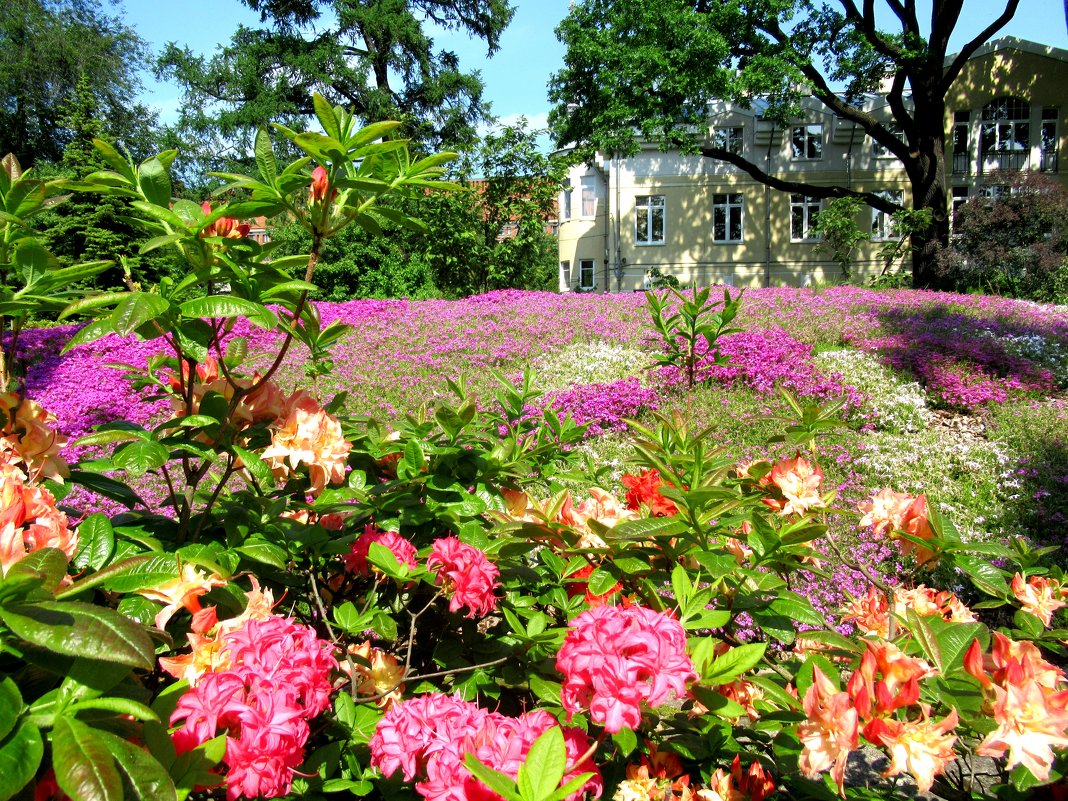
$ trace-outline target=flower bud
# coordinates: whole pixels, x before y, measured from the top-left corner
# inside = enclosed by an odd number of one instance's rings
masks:
[[[313,204],[322,201],[327,198],[327,194],[329,189],[329,178],[326,169],[320,165],[313,170],[309,198],[309,203]],[[336,197],[337,191],[333,190],[329,195],[330,200]]]

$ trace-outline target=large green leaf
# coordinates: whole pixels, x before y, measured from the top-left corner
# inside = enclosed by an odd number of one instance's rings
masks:
[[[23,701],[18,687],[11,678],[5,676],[0,683],[0,740],[5,739],[14,727],[24,707]]]
[[[108,517],[99,512],[86,517],[78,526],[77,531],[79,540],[77,549],[72,560],[72,565],[79,570],[91,569],[98,570],[107,564],[114,550],[115,544],[114,532]]]
[[[159,295],[142,292],[138,292],[127,296],[122,299],[110,317],[114,332],[120,336],[126,336],[142,325],[166,312],[170,305],[168,301]]]
[[[36,773],[44,752],[44,744],[39,730],[35,724],[24,718],[13,733],[0,742],[0,801],[9,801],[31,780]]]
[[[6,579],[11,580],[24,575],[40,580],[44,589],[50,592],[54,591],[66,575],[68,562],[65,553],[55,548],[43,548],[28,554],[9,568]]]
[[[58,599],[74,595],[92,587],[103,585],[111,592],[128,593],[151,587],[155,587],[178,578],[180,573],[177,556],[169,553],[153,553],[129,557],[83,579],[57,593]]]
[[[58,786],[74,801],[123,801],[122,781],[112,756],[99,736],[100,732],[73,718],[61,716],[56,718],[52,734],[53,763]]]
[[[755,666],[762,659],[767,646],[767,642],[743,644],[732,648],[714,660],[701,679],[702,685],[713,686],[728,683]]]
[[[81,656],[151,670],[155,664],[153,644],[144,629],[116,611],[87,603],[71,601],[40,601],[32,603],[18,603],[0,607],[0,618],[19,638],[56,653],[77,657]]]
[[[165,768],[148,752],[109,732],[95,730],[94,734],[99,737],[118,763],[136,797],[144,801],[177,801],[177,792],[173,781]]]
[[[139,440],[122,446],[115,451],[113,459],[116,466],[126,470],[129,475],[136,476],[141,475],[151,470],[157,469],[166,463],[169,457],[169,452],[167,448],[159,443]]]
[[[124,504],[129,508],[144,504],[140,497],[126,484],[99,473],[72,469],[69,477],[72,482],[100,495]]]
[[[266,184],[273,185],[277,177],[277,166],[270,137],[265,128],[260,127],[257,132],[254,145],[254,154],[260,174]]]
[[[538,737],[528,751],[525,761],[519,768],[516,782],[520,793],[526,801],[542,801],[552,795],[559,786],[567,767],[567,756],[562,731],[558,726],[554,726]]]
[[[165,209],[170,208],[172,188],[167,169],[159,158],[153,157],[140,164],[137,171],[138,185],[147,201]]]
[[[221,318],[244,317],[255,325],[268,330],[274,329],[278,324],[277,316],[263,305],[242,298],[215,295],[191,299],[181,304],[181,313],[187,317],[208,318]]]

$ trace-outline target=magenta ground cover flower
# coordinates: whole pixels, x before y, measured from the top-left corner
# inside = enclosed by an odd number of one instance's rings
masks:
[[[685,698],[688,694],[687,684],[697,676],[686,650],[686,635],[680,623],[667,615],[639,606],[600,606],[584,612],[574,619],[557,656],[557,668],[565,677],[561,693],[562,704],[569,714],[588,711],[592,720],[602,725],[610,733],[639,728],[643,707],[655,708],[674,698]]]

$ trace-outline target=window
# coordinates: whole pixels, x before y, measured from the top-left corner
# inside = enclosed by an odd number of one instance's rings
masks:
[[[596,216],[596,178],[592,176],[589,176],[580,178],[581,202],[581,217],[592,217]]]
[[[1013,187],[1007,184],[993,184],[980,187],[979,197],[988,199],[997,200],[1008,197],[1014,193]]]
[[[665,197],[661,195],[636,196],[635,207],[635,241],[637,245],[663,245],[665,240]]]
[[[981,168],[985,172],[1024,169],[1027,165],[1030,148],[1030,107],[1022,99],[1006,97],[995,100],[983,107],[980,134]]]
[[[1058,172],[1057,124],[1058,114],[1057,108],[1043,108],[1040,135],[1040,170],[1046,172]]]
[[[877,157],[887,157],[896,158],[896,156],[883,144],[873,139],[873,155]],[[899,125],[895,123],[888,123],[884,126],[888,132],[899,139],[903,139],[903,132]]]
[[[590,259],[583,259],[579,261],[579,290],[591,290],[595,288],[595,279],[594,260]]]
[[[822,149],[823,129],[822,124],[808,124],[799,126],[793,126],[791,140],[792,158],[796,160],[815,160],[822,159],[823,155]]]
[[[811,233],[811,229],[815,226],[820,208],[820,200],[800,194],[791,194],[791,241],[815,241],[819,238]]]
[[[568,291],[571,287],[571,265],[569,260],[560,261],[560,291]]]
[[[971,173],[971,150],[969,141],[970,131],[970,113],[965,111],[955,113],[954,120],[952,151],[952,173],[966,175]]]
[[[871,220],[871,232],[873,240],[889,240],[900,239],[901,235],[893,221],[891,215],[873,208]],[[904,199],[902,190],[880,190],[877,194],[887,200],[902,206]]]
[[[713,194],[713,242],[743,242],[743,196],[740,192],[732,194]]]
[[[568,221],[571,217],[571,210],[572,188],[566,185],[560,194],[559,203],[560,221]]]
[[[519,229],[519,225],[517,221],[510,221],[503,224],[498,235],[498,240],[514,238],[518,235]]]
[[[713,134],[713,145],[717,148],[725,150],[737,155],[741,155],[743,150],[742,141],[743,127],[727,127],[714,129]]]

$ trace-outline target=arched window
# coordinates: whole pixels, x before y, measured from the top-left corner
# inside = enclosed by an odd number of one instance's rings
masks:
[[[982,108],[980,141],[981,149],[981,161],[984,172],[1012,170],[1020,170],[1026,168],[1030,151],[1030,120],[1031,110],[1029,104],[1020,98],[1005,97],[995,99]]]

